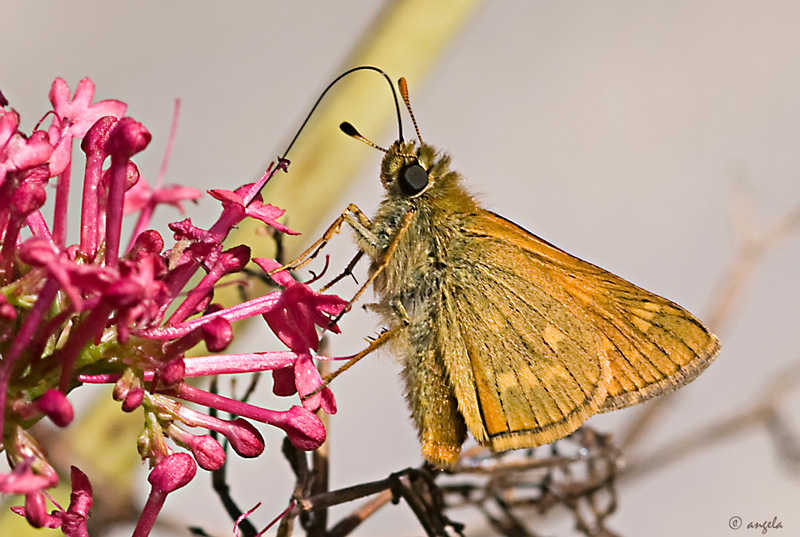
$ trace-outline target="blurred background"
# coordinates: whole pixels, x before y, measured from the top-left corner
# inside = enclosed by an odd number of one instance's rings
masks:
[[[707,315],[737,252],[735,222],[750,221],[747,234],[758,235],[800,205],[800,5],[790,1],[552,2],[527,0],[478,2],[436,42],[433,29],[442,11],[418,9],[398,23],[407,31],[392,39],[393,50],[365,56],[393,77],[406,76],[423,139],[452,154],[454,164],[486,206],[572,253],[681,304],[701,317]],[[355,62],[389,8],[377,2],[280,2],[142,1],[128,4],[85,0],[57,3],[4,0],[0,42],[0,86],[28,132],[48,108],[47,94],[54,77],[63,77],[72,88],[87,75],[98,85],[95,100],[114,98],[128,102],[128,113],[150,129],[154,141],[136,161],[144,176],[155,181],[169,132],[175,97],[183,104],[166,181],[204,188],[232,188],[256,178],[285,147],[325,85]],[[785,536],[800,532],[800,476],[787,470],[765,430],[756,427],[619,486],[619,506],[609,525],[623,536],[730,535],[729,520],[736,515],[746,522],[779,519]],[[754,269],[718,332],[724,347],[715,364],[669,404],[640,448],[653,451],[752,408],[798,356],[800,234],[793,234],[776,244]],[[394,114],[384,80],[360,73],[332,97],[349,103],[340,116],[314,127],[329,147],[323,154],[299,139],[290,174],[279,179],[286,206],[286,224],[302,223],[303,238],[286,239],[295,251],[309,243],[352,201],[371,215],[382,197],[378,170],[381,154],[340,134],[338,123],[347,119],[378,145],[388,146],[396,137],[396,124],[370,130],[369,117]],[[382,354],[368,357],[332,385],[340,410],[331,423],[331,488],[379,479],[420,462],[416,433],[410,423],[394,357]],[[253,461],[229,457],[232,493],[243,508],[265,502],[253,518],[261,527],[285,508],[295,482],[280,453],[278,432],[264,428],[268,452]],[[188,487],[170,497],[163,517],[179,526],[197,525],[214,535],[228,535],[231,525],[203,473]],[[331,338],[331,355],[352,354],[380,329],[376,318],[357,308],[340,323],[345,335]],[[408,507],[386,506],[358,530],[360,535],[422,535]],[[266,327],[252,323],[236,342],[238,351],[279,349],[279,343],[265,337]],[[622,431],[642,407],[593,418],[589,423],[603,432]],[[291,196],[292,182],[306,180],[325,195],[324,208],[307,208],[304,195]],[[209,226],[218,213],[217,202],[205,200],[187,209],[195,225]],[[333,275],[356,250],[347,233],[331,245]],[[543,534],[574,535],[567,518],[555,516],[536,527]],[[285,409],[292,401],[270,399],[270,379],[264,378],[255,402]],[[800,424],[798,392],[780,407],[797,430]],[[159,208],[153,226],[167,236],[166,224],[180,215]],[[470,523],[467,534],[479,536],[486,527],[467,512],[452,517]],[[82,401],[108,395],[90,387],[79,390]],[[144,466],[136,484],[142,502],[147,492]],[[297,169],[313,159],[314,175],[303,178]],[[338,163],[337,158],[359,160],[358,172]],[[345,170],[350,184],[339,182],[336,171]],[[356,288],[344,284],[338,291],[345,297]],[[131,528],[119,528],[113,535],[129,535]]]

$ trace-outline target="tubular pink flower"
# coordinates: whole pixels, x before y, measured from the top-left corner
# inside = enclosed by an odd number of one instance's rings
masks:
[[[249,204],[245,204],[244,196],[251,191],[252,184],[240,186],[236,191],[220,189],[210,190],[208,193],[213,197],[221,201],[225,210],[229,212],[231,218],[237,222],[243,220],[247,216],[257,219],[284,233],[295,235],[299,234],[286,227],[275,220],[282,216],[285,211],[271,205],[263,203],[260,194],[256,195]]]
[[[285,368],[292,364],[298,356],[292,352],[283,351],[281,352],[247,353],[233,355],[213,356],[192,357],[184,359],[186,377],[205,376],[247,372],[247,373]]]
[[[44,527],[61,530],[65,537],[88,537],[88,529],[86,523],[92,503],[92,488],[86,475],[73,465],[71,471],[71,481],[72,491],[70,497],[70,504],[66,512],[57,505],[58,509],[50,514],[43,513],[45,507],[43,495],[36,497],[28,497],[34,495],[26,495],[26,502],[24,507],[11,507],[12,511],[27,518],[30,522],[30,515],[36,516],[37,520],[31,524],[35,527]]]
[[[213,417],[179,405],[173,401],[176,407],[175,411],[182,422],[193,427],[202,427],[219,433],[226,437],[236,453],[243,457],[250,458],[258,456],[263,452],[265,445],[263,438],[254,426],[242,418],[238,418],[228,421]]]
[[[145,391],[142,387],[136,387],[129,391],[125,396],[122,403],[121,407],[124,412],[131,412],[137,408],[141,405],[144,397]]]
[[[1,445],[13,469],[0,477],[0,492],[25,494],[25,506],[15,509],[37,527],[60,528],[67,537],[85,536],[91,492],[87,477],[74,468],[71,507],[46,513],[46,489],[57,484],[58,476],[27,429],[45,416],[63,428],[75,418],[68,394],[85,383],[114,383],[113,397],[125,413],[141,409],[145,425],[138,444],[142,457],[155,466],[149,477],[153,489],[134,535],[147,534],[167,494],[189,481],[197,471],[192,455],[204,469],[217,469],[224,463],[225,451],[209,434],[189,434],[183,425],[219,432],[241,457],[256,457],[265,450],[264,439],[249,419],[280,427],[298,448],[316,449],[326,438],[324,426],[312,411],[336,412],[334,396],[323,384],[309,351],[318,347],[319,329],[339,331],[329,323],[347,304],[339,297],[317,293],[284,272],[273,276],[284,289],[225,308],[211,302],[221,277],[242,270],[250,259],[249,247],[222,248],[228,232],[245,218],[254,218],[283,232],[294,233],[280,222],[283,210],[263,202],[258,190],[279,170],[286,170],[288,160],[270,167],[255,185],[211,192],[223,205],[219,218],[208,230],[194,226],[189,218],[171,225],[175,244],[168,248],[159,232],[144,229],[156,205],[167,202],[182,211],[182,200],[196,199],[201,193],[191,187],[163,186],[164,165],[153,188],[144,181],[131,157],[148,145],[152,136],[142,125],[124,115],[127,106],[117,100],[91,104],[95,86],[87,78],[79,84],[73,99],[65,82],[57,78],[50,91],[52,122],[47,131],[36,131],[28,137],[19,131],[19,116],[0,101],[0,201],[0,260],[0,431],[5,431]],[[278,412],[188,386],[186,378],[273,370],[276,392],[299,393],[304,405]],[[219,355],[233,339],[232,322],[261,314],[290,351]],[[78,137],[87,160],[83,178],[80,243],[66,245],[67,203],[71,179],[78,179],[78,168],[71,165],[71,146]],[[122,217],[134,210],[141,211],[126,254],[122,250]],[[42,215],[50,179],[57,178],[53,218]],[[241,416],[227,422],[187,407],[188,403]],[[203,342],[211,355],[189,359],[184,354]],[[258,260],[264,270],[277,268],[277,262]],[[192,284],[186,285],[201,269],[206,273]],[[192,454],[176,452],[173,443]]]
[[[250,373],[273,370],[278,371],[288,370],[294,380],[294,373],[291,367],[297,358],[298,354],[288,351],[279,351],[277,352],[249,353],[222,355],[215,355],[183,358],[184,370],[184,378],[203,377],[214,375],[244,373]],[[94,384],[113,383],[118,381],[124,376],[119,374],[102,374],[98,375],[84,374],[79,374],[77,378],[79,382]],[[144,381],[151,381],[156,377],[152,371],[146,371],[143,376]],[[318,359],[330,359],[329,357],[317,356]],[[294,391],[285,395],[293,395],[296,391]],[[350,357],[344,357],[339,359],[345,360]]]
[[[233,210],[225,211],[213,226],[208,231],[209,236],[215,240],[221,241],[228,233],[239,221],[240,212],[234,207]],[[243,199],[246,205],[257,196],[263,186],[280,170],[286,172],[289,162],[288,160],[281,160],[277,166],[270,165],[268,169],[255,184],[250,189]],[[176,270],[175,276],[171,281],[172,288],[176,289],[180,289],[188,282],[192,275],[197,262],[193,262]]]
[[[339,326],[330,322],[348,305],[346,301],[334,295],[327,295],[315,292],[306,285],[296,281],[285,271],[281,271],[270,275],[284,290],[274,308],[262,314],[270,327],[286,346],[299,353],[318,349],[319,339],[315,329],[315,325],[339,334]],[[260,258],[253,259],[266,273],[281,266],[275,260]]]
[[[116,265],[119,252],[125,189],[128,172],[128,161],[130,157],[144,149],[150,143],[151,135],[145,127],[131,118],[123,117],[110,132],[106,146],[108,152],[111,156],[111,177],[108,190],[108,205],[105,236],[106,242],[106,264],[112,266]]]
[[[19,235],[29,216],[40,208],[44,204],[46,195],[45,186],[48,178],[46,166],[39,166],[11,175],[6,182],[0,186],[0,199],[7,201],[7,210],[4,215],[5,226],[0,226],[0,234],[3,238],[0,247],[0,281],[6,281],[12,277],[11,268],[14,261],[14,251],[20,239]]]
[[[80,250],[88,259],[93,260],[96,254],[99,240],[99,206],[100,194],[99,189],[103,172],[102,167],[108,155],[105,147],[110,133],[118,122],[118,118],[111,116],[106,116],[99,119],[88,132],[81,145],[86,157],[81,214],[81,231]]]
[[[94,85],[87,77],[78,84],[73,101],[69,102],[69,88],[63,80],[58,77],[51,86],[50,99],[54,109],[53,120],[48,132],[50,144],[55,148],[50,159],[50,175],[58,178],[56,192],[53,232],[55,242],[60,245],[64,244],[66,229],[68,196],[71,173],[71,158],[73,138],[83,138],[91,126],[99,119],[104,116],[122,117],[127,105],[118,101],[104,101],[90,106],[94,93]]]
[[[10,111],[0,111],[0,185],[2,185],[7,175],[20,170],[29,169],[46,163],[53,153],[53,148],[45,137],[46,133],[37,134],[42,131],[38,131],[28,139],[17,132],[19,124],[19,116],[14,110]]]
[[[210,322],[217,317],[221,317],[231,322],[260,314],[275,307],[279,300],[280,293],[275,292],[210,314],[171,326],[144,329],[135,331],[134,334],[144,338],[163,340],[170,340],[185,336],[194,330]]]
[[[184,400],[211,407],[260,422],[275,426],[284,430],[292,443],[301,450],[312,450],[317,448],[324,442],[326,434],[322,423],[317,416],[304,408],[295,406],[285,412],[269,410],[215,394],[210,393],[183,383],[165,393],[176,396]]]
[[[192,289],[187,297],[170,318],[167,324],[171,324],[176,321],[180,321],[186,318],[197,309],[203,299],[210,295],[216,283],[226,274],[239,272],[248,264],[250,257],[250,247],[240,245],[219,254],[210,270],[196,286]]]
[[[123,117],[127,108],[126,104],[120,101],[112,100],[106,100],[91,105],[95,89],[94,83],[88,78],[82,79],[77,86],[73,99],[69,100],[70,94],[69,87],[63,79],[57,78],[53,83],[49,96],[55,112],[52,124],[49,129],[50,143],[56,148],[51,161],[51,176],[56,176],[62,173],[68,165],[71,157],[71,138],[83,138],[92,125],[103,116]]]

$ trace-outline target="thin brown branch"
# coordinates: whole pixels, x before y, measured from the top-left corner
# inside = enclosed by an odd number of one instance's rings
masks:
[[[779,454],[784,460],[797,466],[800,461],[800,455],[793,443],[796,439],[780,418],[780,412],[786,397],[800,388],[800,364],[796,363],[780,373],[777,378],[767,384],[761,392],[763,394],[758,401],[705,428],[691,433],[663,448],[645,457],[631,462],[622,474],[625,479],[637,478],[655,469],[663,468],[695,453],[709,448],[746,433],[757,427],[763,426],[771,433]]]
[[[368,518],[384,506],[393,501],[394,495],[391,490],[384,490],[375,497],[357,509],[337,523],[328,533],[328,537],[343,537],[349,534]]]

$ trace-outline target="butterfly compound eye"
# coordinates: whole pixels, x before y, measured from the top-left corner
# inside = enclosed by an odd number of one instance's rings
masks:
[[[398,179],[398,183],[400,188],[403,193],[410,196],[420,193],[428,184],[429,179],[427,171],[418,163],[414,163],[406,166],[401,169]]]

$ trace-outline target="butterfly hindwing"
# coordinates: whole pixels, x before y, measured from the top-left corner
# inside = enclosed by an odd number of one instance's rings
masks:
[[[458,372],[449,374],[467,424],[477,439],[499,450],[545,444],[570,433],[593,413],[625,407],[676,388],[692,380],[711,363],[719,348],[718,340],[693,315],[676,304],[563,251],[489,211],[480,211],[463,225],[463,240],[452,243],[447,281],[443,287],[443,305],[450,341],[440,341],[447,367]]]

